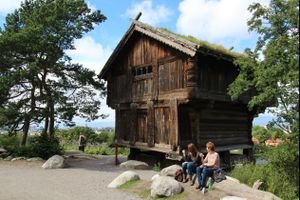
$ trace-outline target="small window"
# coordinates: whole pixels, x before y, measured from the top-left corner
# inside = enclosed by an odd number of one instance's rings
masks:
[[[152,66],[151,65],[147,67],[147,73],[152,73]]]
[[[133,66],[132,71],[133,76],[138,76],[142,75],[151,74],[153,72],[152,67],[153,66],[150,65],[146,66],[138,67],[134,67]]]

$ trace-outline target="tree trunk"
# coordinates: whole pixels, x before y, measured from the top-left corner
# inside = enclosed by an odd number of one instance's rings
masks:
[[[42,133],[43,135],[47,135],[47,131],[49,126],[49,118],[47,115],[45,118],[45,123],[44,128]],[[46,109],[48,110],[48,106]]]
[[[54,108],[54,104],[52,98],[50,101],[50,121],[49,132],[49,136],[52,137],[54,136],[54,129],[55,121],[54,112],[55,112]]]
[[[22,146],[25,146],[27,141],[28,134],[30,125],[30,119],[29,114],[26,113],[24,119],[23,135],[21,143]]]
[[[30,124],[31,118],[35,110],[35,85],[33,80],[33,86],[31,90],[31,95],[30,99],[31,101],[30,106],[30,110],[27,114],[26,112],[24,118],[23,137],[21,143],[22,146],[25,146],[27,141],[29,129],[30,128]]]

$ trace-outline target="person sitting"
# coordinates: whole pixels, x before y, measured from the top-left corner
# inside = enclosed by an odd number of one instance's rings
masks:
[[[199,189],[205,192],[205,188],[207,179],[207,177],[212,176],[215,170],[219,169],[220,161],[219,155],[216,151],[215,153],[215,146],[212,142],[208,142],[206,145],[207,152],[208,152],[204,160],[202,165],[201,165],[196,168],[196,172],[199,185],[198,185],[197,189]]]
[[[196,172],[196,167],[200,165],[203,161],[203,159],[204,155],[198,151],[197,147],[192,143],[188,145],[188,153],[186,154],[184,149],[183,154],[183,160],[184,162],[182,163],[183,175],[183,182],[185,183],[189,181],[191,185],[194,185],[195,179],[193,176]],[[188,178],[187,176],[188,174]]]

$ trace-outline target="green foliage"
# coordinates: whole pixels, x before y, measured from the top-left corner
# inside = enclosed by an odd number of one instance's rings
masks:
[[[46,135],[40,135],[42,136],[38,136],[33,139],[30,145],[31,147],[31,153],[32,153],[31,157],[40,157],[44,159],[47,159],[52,156],[57,154],[59,155],[63,154],[63,149],[61,145],[60,147],[59,140],[55,137],[49,137]]]
[[[282,130],[282,129],[274,127],[270,127],[266,128],[261,126],[253,126],[252,131],[252,136],[259,140],[260,143],[264,143],[266,140],[271,139],[276,139],[278,138],[283,140],[287,140],[288,138],[288,134],[283,131]]]
[[[285,140],[288,139],[288,135],[283,131],[282,130],[282,129],[274,127],[272,127],[267,130],[270,132],[271,136],[272,139],[276,139],[277,138]]]
[[[92,129],[88,127],[76,127],[72,128],[64,130],[58,130],[56,131],[56,135],[59,139],[62,144],[76,144],[78,141],[80,133],[81,134],[85,135],[87,139],[87,143],[93,145],[101,144],[103,143],[107,143],[108,145],[112,145],[114,142],[115,135],[114,132],[102,132],[98,134]]]
[[[217,52],[231,56],[236,58],[244,56],[242,54],[235,52],[232,51],[223,47],[222,45],[212,44],[207,41],[201,40],[200,40],[194,37],[189,35],[189,36],[182,35],[177,33],[175,33],[165,28],[160,28],[158,29],[167,33],[170,33],[180,38],[182,38],[194,43],[200,45],[200,47],[203,47]]]
[[[289,177],[290,175],[289,181],[296,183],[298,183],[298,187],[299,185],[299,176],[295,174],[299,174],[299,146],[300,145],[289,142],[285,142],[275,147],[270,147],[269,150],[265,151],[264,155],[263,155],[266,160],[279,172],[286,173]]]
[[[47,159],[53,155],[58,154],[60,154],[59,155],[63,153],[63,149],[62,148],[59,144],[59,142],[57,138],[49,138],[47,135],[37,136],[30,138],[30,141],[28,145],[24,146],[20,146],[21,136],[22,135],[17,135],[15,136],[0,136],[0,146],[7,150],[9,154],[15,157],[17,156],[32,157],[40,157],[44,159]]]
[[[129,181],[128,181],[120,186],[119,185],[119,189],[124,189],[124,190],[128,189],[132,187],[135,187],[133,186],[137,184],[142,180],[131,180]]]
[[[264,183],[263,189],[271,192],[284,199],[299,199],[299,68],[299,0],[272,0],[267,8],[258,3],[255,3],[249,6],[249,11],[253,14],[252,18],[248,21],[249,30],[257,32],[259,36],[255,50],[245,49],[247,56],[238,59],[236,63],[241,71],[235,81],[230,85],[229,92],[233,100],[236,100],[242,95],[255,89],[256,93],[251,99],[248,105],[249,108],[259,112],[264,110],[268,106],[274,106],[277,102],[276,109],[269,109],[269,112],[276,115],[276,119],[270,123],[267,132],[258,128],[254,128],[253,135],[262,141],[268,138],[283,138],[285,142],[276,147],[267,147],[263,145],[255,145],[255,151],[259,157],[267,160],[268,164],[256,166],[249,165],[239,169],[235,169],[231,174],[249,185],[253,184],[254,179],[261,179]]]
[[[93,141],[93,138],[96,134],[94,130],[88,127],[83,127],[77,126],[79,127],[76,127],[68,129],[57,130],[56,133],[56,135],[62,143],[71,143],[75,141],[77,142],[79,138],[80,134],[83,134],[86,138],[88,143],[89,142]]]
[[[261,144],[254,144],[254,153],[256,158],[265,159],[265,156],[264,155],[266,151],[268,151],[269,148],[272,148],[267,146],[263,143]]]
[[[283,199],[299,199],[299,146],[293,143],[289,142],[285,142],[275,147],[268,147],[263,144],[255,145],[255,152],[256,158],[267,160],[267,164],[259,165],[248,164],[243,166],[242,168],[236,168],[229,174],[238,179],[242,182],[252,186],[255,181],[259,179],[264,183],[261,189],[271,192]]]
[[[229,92],[233,100],[237,99],[243,94],[254,89],[256,90],[256,95],[253,96],[249,104],[249,109],[257,109],[262,112],[266,106],[271,105],[278,104],[277,108],[269,111],[278,117],[270,125],[280,128],[289,133],[289,139],[298,144],[299,138],[299,110],[298,106],[299,98],[299,10],[299,0],[271,0],[269,7],[265,7],[258,3],[255,3],[249,6],[249,10],[253,14],[252,18],[248,21],[249,30],[257,32],[260,35],[254,51],[247,49],[245,51],[247,56],[241,58],[236,61],[240,71],[239,75],[234,82],[230,85]]]
[[[115,134],[112,132],[102,132],[98,134],[96,134],[91,137],[89,142],[92,144],[96,144],[107,143],[109,145],[110,145],[114,144]]]
[[[270,132],[268,130],[261,126],[254,126],[252,129],[252,136],[259,140],[259,142],[264,142],[266,140],[271,138],[272,137]]]
[[[155,163],[153,169],[155,171],[160,172],[161,168],[160,163]]]
[[[298,188],[294,182],[290,182],[290,178],[287,174],[279,172],[271,164],[261,165],[246,164],[241,168],[236,168],[230,172],[230,176],[234,177],[238,179],[242,182],[252,187],[253,183],[257,180],[261,180],[263,183],[260,189],[271,192],[283,199],[298,199],[300,195],[296,193]],[[298,174],[293,174],[298,176]]]
[[[105,92],[105,87],[103,82],[99,81],[96,76],[95,72],[83,67],[79,64],[71,62],[71,58],[66,54],[66,50],[70,50],[74,49],[74,41],[83,37],[84,34],[92,30],[96,24],[103,22],[107,18],[98,10],[93,12],[84,0],[26,0],[21,3],[21,8],[15,10],[14,12],[7,15],[3,30],[0,30],[0,126],[4,126],[15,132],[21,127],[26,137],[30,123],[40,123],[44,122],[44,132],[52,136],[54,133],[54,123],[61,122],[70,126],[74,125],[73,117],[77,116],[91,120],[106,116],[97,114],[100,108],[100,98]]]
[[[103,145],[99,146],[89,146],[85,149],[85,153],[87,154],[100,155],[115,155],[115,148],[110,147],[106,145]],[[130,152],[129,148],[118,147],[118,155],[121,155],[128,156]]]
[[[0,147],[4,148],[5,149],[9,152],[11,152],[15,149],[18,148],[18,147],[20,143],[20,136],[17,135],[15,136],[1,135],[0,138]]]

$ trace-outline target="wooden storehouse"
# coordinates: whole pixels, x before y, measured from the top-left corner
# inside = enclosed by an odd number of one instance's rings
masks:
[[[158,29],[133,19],[132,24],[117,46],[100,73],[99,77],[107,81],[107,104],[116,111],[116,138],[119,145],[127,146],[133,149],[140,149],[156,151],[170,154],[179,152],[191,142],[197,144],[200,149],[204,150],[207,140],[215,143],[217,151],[224,152],[234,149],[243,149],[250,153],[253,145],[251,138],[252,121],[255,114],[247,110],[247,103],[250,98],[246,95],[237,102],[232,102],[227,92],[229,84],[233,82],[238,73],[238,69],[233,63],[236,56],[228,51],[223,51],[195,41],[190,41],[191,38],[181,36],[162,29]]]

